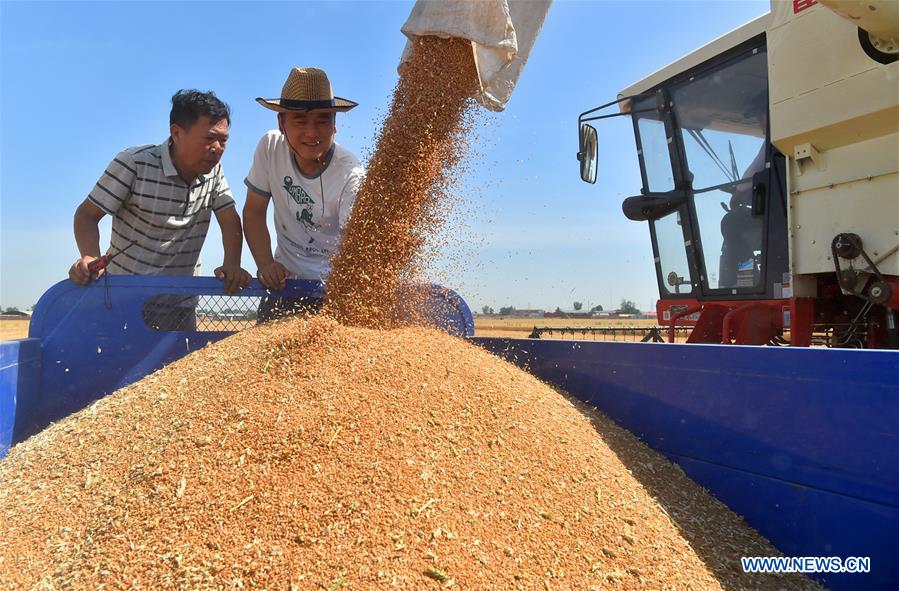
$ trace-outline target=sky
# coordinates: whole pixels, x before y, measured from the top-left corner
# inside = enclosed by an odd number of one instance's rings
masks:
[[[231,138],[222,162],[239,209],[246,199],[244,180],[260,135],[276,126],[275,115],[254,102],[256,96],[277,97],[292,66],[317,66],[327,71],[336,95],[359,102],[357,109],[338,116],[337,141],[365,160],[389,103],[405,38],[400,31],[414,4],[406,1],[260,2],[1,2],[0,7],[0,307],[29,308],[53,284],[64,279],[78,255],[72,231],[72,216],[116,153],[129,146],[160,143],[167,138],[171,94],[182,88],[212,90],[232,108]],[[474,311],[490,307],[570,309],[574,301],[613,308],[624,298],[649,311],[658,297],[647,224],[628,221],[621,212],[621,200],[640,191],[640,179],[631,124],[625,117],[598,122],[600,152],[596,185],[581,182],[576,159],[578,114],[615,98],[618,91],[770,9],[768,1],[554,1],[513,96],[502,114],[484,114],[472,140],[472,154],[454,198],[455,212],[441,236],[446,244],[431,277],[460,293]],[[222,262],[221,235],[213,221],[201,257],[206,275]],[[101,221],[101,248],[108,248],[110,218]],[[245,244],[242,265],[255,275],[255,265]]]

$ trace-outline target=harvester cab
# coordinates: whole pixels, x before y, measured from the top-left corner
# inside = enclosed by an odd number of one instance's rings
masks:
[[[846,346],[878,348],[898,347],[893,293],[899,291],[897,249],[899,198],[897,151],[899,97],[894,88],[897,65],[862,40],[869,33],[857,27],[851,3],[827,1],[836,8],[800,2],[772,2],[772,10],[621,91],[616,100],[580,114],[578,155],[583,181],[596,182],[598,137],[590,122],[621,115],[631,116],[642,179],[641,193],[623,200],[625,217],[649,223],[660,298],[657,308],[660,323],[694,325],[688,342]],[[884,14],[869,28],[899,31],[895,14]],[[828,46],[828,52],[797,50],[814,41]],[[848,95],[856,100],[846,112],[837,106]]]
[[[764,38],[749,28],[745,41],[705,62],[646,89],[648,81],[625,90],[614,104],[632,117],[643,184],[640,194],[626,199],[622,207],[628,219],[649,222],[660,297],[691,308],[698,302],[768,300],[783,297],[783,277],[787,270],[783,158],[771,145],[767,124],[767,68]],[[586,144],[594,134],[586,122],[606,116],[587,112],[580,118]],[[583,151],[585,163],[593,159],[589,151]]]

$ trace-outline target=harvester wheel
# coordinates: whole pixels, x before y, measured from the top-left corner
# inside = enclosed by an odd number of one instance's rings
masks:
[[[899,42],[893,39],[882,39],[878,37],[873,37],[865,30],[858,28],[858,35],[860,44],[865,53],[874,60],[882,64],[889,64],[895,62],[899,57]]]

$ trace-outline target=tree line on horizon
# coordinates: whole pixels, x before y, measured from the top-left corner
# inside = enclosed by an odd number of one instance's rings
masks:
[[[620,303],[619,308],[613,311],[620,314],[637,314],[641,313],[634,301],[623,298]],[[505,306],[499,308],[498,314],[504,316],[513,314],[518,310],[513,306]],[[481,310],[484,315],[493,315],[497,313],[494,308],[488,305],[484,305]],[[574,312],[580,312],[583,310],[583,302],[578,301],[574,301],[572,305]],[[604,311],[603,305],[596,305],[586,312],[592,313]],[[564,313],[561,308],[557,307],[554,313]]]

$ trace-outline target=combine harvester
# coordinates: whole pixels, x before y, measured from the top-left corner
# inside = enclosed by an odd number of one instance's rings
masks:
[[[581,176],[596,181],[598,135],[586,122],[614,116],[632,116],[643,180],[642,194],[624,200],[623,211],[630,220],[648,221],[659,286],[658,318],[667,327],[693,326],[687,344],[475,338],[470,310],[455,293],[434,287],[428,307],[436,325],[466,337],[601,410],[677,464],[791,557],[868,558],[868,573],[810,573],[834,591],[899,589],[899,350],[896,316],[899,308],[899,12],[899,3],[826,0],[775,1],[771,12],[735,30],[624,90],[616,100],[581,115],[579,122]],[[0,345],[0,453],[58,419],[192,351],[252,323],[257,298],[267,293],[255,283],[240,296],[225,296],[214,278],[114,277],[86,288],[64,281],[46,292],[35,309],[29,338]],[[477,3],[479,16],[417,4],[405,32],[471,37],[483,75],[501,72],[481,101],[500,109],[509,97],[548,4],[496,2]],[[142,312],[145,301],[162,294],[196,298],[197,322],[190,330],[156,331]],[[492,61],[510,47],[495,40],[518,33],[518,61]],[[291,282],[288,295],[321,295],[321,284]],[[489,17],[490,6],[501,9],[508,27]],[[621,111],[604,115],[601,109],[615,106]]]
[[[674,461],[772,541],[786,556],[870,557],[870,574],[813,573],[831,589],[899,589],[899,249],[899,2],[775,0],[771,12],[723,36],[622,91],[616,99],[579,116],[581,177],[596,182],[598,135],[587,122],[623,115],[632,119],[643,184],[640,195],[624,199],[622,212],[631,220],[648,222],[660,295],[658,321],[672,328],[681,323],[694,326],[686,345],[571,342],[484,342],[493,351],[510,351],[535,374],[599,408]]]

